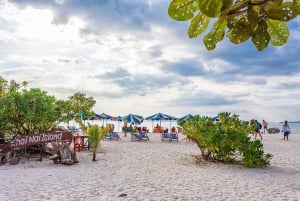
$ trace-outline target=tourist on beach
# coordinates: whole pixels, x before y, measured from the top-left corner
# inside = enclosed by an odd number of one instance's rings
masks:
[[[256,119],[255,121],[256,127],[255,138],[256,140],[257,135],[259,135],[262,141],[262,138],[261,131],[260,131],[262,127],[262,126]]]
[[[114,125],[113,123],[110,127],[109,133],[113,133],[114,131]]]
[[[290,130],[290,126],[289,128],[288,122],[286,119],[282,127],[282,131],[284,134],[284,136],[283,140],[286,140],[284,139],[288,140],[288,135],[289,135],[291,131]]]
[[[250,124],[254,126],[254,133],[251,134],[254,134],[255,137],[253,138],[256,139],[257,137],[257,135],[259,135],[262,141],[262,136],[260,132],[261,126],[261,124],[256,120],[252,119],[250,122]]]
[[[264,129],[263,132],[265,135],[265,132],[268,128],[268,122],[264,120],[262,121],[263,129]]]

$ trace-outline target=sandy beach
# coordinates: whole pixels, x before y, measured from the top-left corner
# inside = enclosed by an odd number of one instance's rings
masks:
[[[179,142],[161,142],[159,134],[149,134],[150,142],[131,142],[129,137],[124,138],[120,133],[122,139],[118,141],[103,141],[102,146],[97,154],[97,162],[92,162],[92,153],[88,151],[77,152],[79,163],[69,166],[54,163],[46,158],[41,162],[35,161],[35,159],[23,160],[17,165],[6,165],[0,166],[1,177],[0,200],[28,201],[57,200],[95,201],[100,200],[187,200],[230,200],[234,201],[239,200],[255,201],[260,200],[274,200],[295,201],[300,200],[300,134],[290,134],[290,141],[282,141],[282,134],[263,135],[263,140],[265,152],[273,154],[273,158],[269,167],[261,169],[251,169],[245,168],[238,164],[209,163],[197,162],[196,157],[200,152],[194,143],[184,141],[184,136],[179,135]]]

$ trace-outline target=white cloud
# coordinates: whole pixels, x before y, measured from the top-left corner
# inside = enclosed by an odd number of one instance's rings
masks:
[[[118,3],[111,1],[102,4],[94,2],[60,0],[48,1],[43,4],[37,1],[17,1],[13,4],[2,0],[0,4],[1,9],[0,18],[0,73],[6,79],[14,79],[20,82],[24,80],[29,81],[29,86],[42,88],[58,98],[66,98],[76,92],[81,91],[95,98],[97,102],[95,111],[118,115],[130,113],[136,113],[145,115],[161,112],[182,116],[188,113],[207,115],[216,115],[220,111],[238,112],[243,119],[262,118],[278,121],[284,119],[291,119],[296,120],[299,106],[299,89],[298,46],[300,39],[297,35],[299,29],[291,27],[291,37],[287,47],[275,48],[270,47],[264,52],[257,52],[253,46],[249,47],[250,42],[237,47],[227,41],[222,41],[214,51],[206,51],[201,39],[189,40],[185,32],[189,22],[175,22],[167,16],[167,6],[169,2],[165,0],[133,1],[122,1]]]

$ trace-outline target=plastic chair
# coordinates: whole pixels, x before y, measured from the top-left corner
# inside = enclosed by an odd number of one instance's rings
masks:
[[[74,147],[74,151],[75,153],[76,149],[80,152],[82,148],[82,143],[83,145],[82,141],[82,137],[80,136],[75,136],[73,137]]]
[[[176,133],[171,133],[170,136],[171,134],[170,139],[170,141],[173,141],[174,140],[178,142],[178,134]]]
[[[113,140],[117,140],[121,139],[118,134],[117,132],[112,132],[111,135],[111,139]]]
[[[145,132],[141,132],[140,135],[140,140],[149,141],[149,137],[148,136]]]
[[[161,136],[161,141],[167,140],[170,141],[171,135],[167,133],[162,133]]]

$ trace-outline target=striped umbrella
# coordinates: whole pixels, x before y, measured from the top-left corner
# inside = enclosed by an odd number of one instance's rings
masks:
[[[193,115],[189,114],[186,115],[178,119],[178,121],[184,122],[188,119],[192,119],[195,117]]]
[[[106,119],[111,119],[112,116],[104,113],[100,114],[95,114],[95,116],[96,118],[101,120]]]
[[[164,120],[177,120],[177,118],[166,114],[161,113],[157,113],[157,114],[152,115],[145,118],[147,120],[161,120],[159,121]]]
[[[123,121],[124,119],[128,122],[130,123],[141,124],[143,121],[143,117],[139,115],[131,114],[129,114],[123,117]]]
[[[154,114],[145,118],[147,120],[152,120],[152,121],[156,120],[158,121],[159,119],[160,123],[160,127],[161,125],[161,121],[164,120],[169,120],[170,122],[170,130],[171,128],[171,121],[173,120],[177,120],[178,118],[162,113],[156,113],[158,114]],[[153,125],[152,126],[153,128]]]
[[[103,113],[101,114],[95,114],[95,119],[102,120],[103,120],[103,126],[104,124],[104,120],[107,120],[112,118],[113,116]]]

